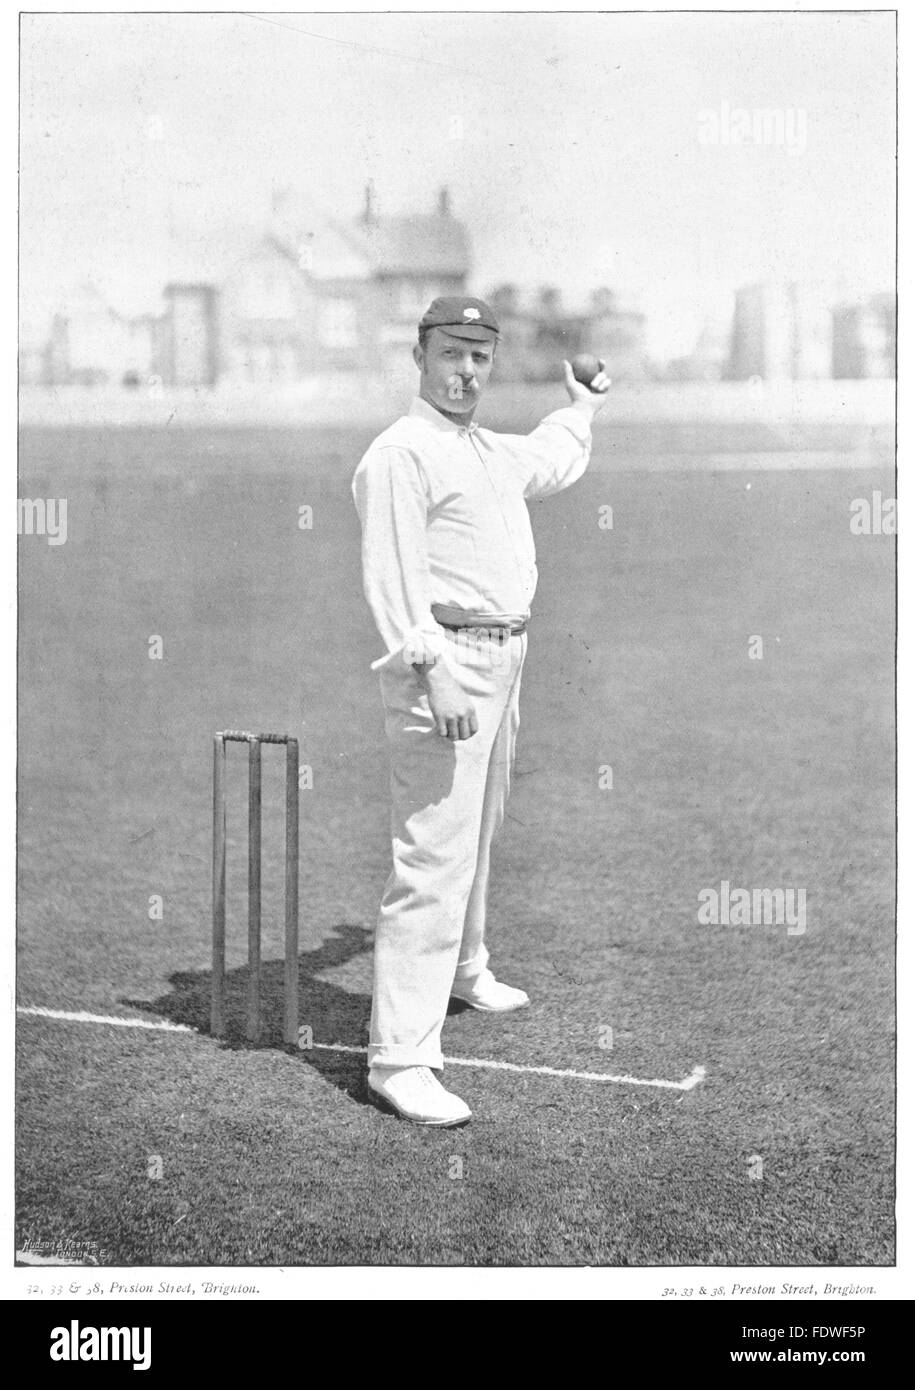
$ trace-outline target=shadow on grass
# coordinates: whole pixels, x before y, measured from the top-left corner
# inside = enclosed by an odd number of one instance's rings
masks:
[[[248,973],[247,965],[226,972],[225,1018],[227,1035],[220,1041],[227,1050],[280,1050],[296,1055],[353,1099],[367,1103],[365,1054],[325,1051],[319,1046],[297,1047],[286,1044],[283,1037],[284,999],[284,961],[262,961],[260,976],[260,1038],[254,1043],[245,1037]],[[371,996],[356,994],[316,977],[320,974],[372,949],[373,933],[360,925],[341,924],[319,949],[299,955],[299,1026],[310,1028],[312,1044],[363,1048],[367,1045]],[[152,1000],[123,999],[119,1002],[175,1023],[191,1027],[203,1034],[210,1034],[211,972],[177,972],[170,977],[171,992]]]

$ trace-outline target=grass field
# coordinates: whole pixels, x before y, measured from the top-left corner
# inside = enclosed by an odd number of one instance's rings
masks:
[[[302,1015],[319,1043],[361,1047],[367,1038],[373,917],[388,868],[386,763],[377,680],[367,667],[380,650],[361,591],[350,475],[372,432],[27,430],[22,437],[19,496],[68,498],[67,544],[21,539],[18,988],[20,1005],[186,1024],[201,1032],[152,1032],[22,1015],[18,1027],[18,1241],[88,1240],[107,1264],[876,1264],[893,1262],[893,538],[850,534],[849,502],[894,490],[889,466],[791,471],[748,453],[735,468],[703,466],[700,444],[661,471],[600,437],[591,471],[573,490],[533,508],[541,575],[524,681],[517,777],[496,853],[491,908],[493,964],[534,1001],[514,1019],[455,1012],[445,1029],[447,1055],[677,1082],[701,1065],[707,1076],[690,1091],[451,1066],[444,1078],[475,1110],[467,1130],[434,1133],[410,1128],[368,1106],[358,1054],[282,1048],[282,757],[265,752],[265,1039],[256,1048],[243,1043],[245,818],[243,753],[237,750],[230,820],[230,1040],[208,1038],[211,733],[222,726],[298,731],[315,786],[302,794]],[[807,930],[698,924],[698,893],[726,879],[737,888],[805,887]],[[601,505],[613,506],[613,530],[597,526]],[[599,768],[613,766],[613,790],[599,789]],[[149,918],[150,895],[162,895],[163,920]],[[313,529],[297,526],[302,505],[314,507]],[[752,635],[763,637],[763,660],[748,659]],[[708,454],[727,454],[728,440],[708,438]],[[164,642],[163,660],[148,657],[153,634]]]

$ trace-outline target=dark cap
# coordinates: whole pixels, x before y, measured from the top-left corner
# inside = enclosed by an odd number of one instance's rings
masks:
[[[499,337],[499,328],[493,309],[482,300],[468,297],[448,296],[434,299],[420,321],[418,327],[420,332],[426,329],[437,327],[457,337],[478,341],[492,341]]]

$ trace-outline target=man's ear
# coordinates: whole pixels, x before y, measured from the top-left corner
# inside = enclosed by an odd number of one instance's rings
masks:
[[[422,370],[423,356],[423,350],[419,343],[415,343],[412,353],[414,362],[420,370]]]

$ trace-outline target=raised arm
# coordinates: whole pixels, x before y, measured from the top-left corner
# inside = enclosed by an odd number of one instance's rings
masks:
[[[575,379],[569,362],[563,361],[565,383],[570,399],[569,405],[551,413],[527,436],[502,436],[511,440],[517,463],[524,479],[524,491],[527,498],[548,496],[570,486],[580,478],[588,466],[591,452],[591,421],[604,404],[611,384],[603,369],[593,378],[589,388]]]

